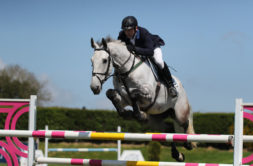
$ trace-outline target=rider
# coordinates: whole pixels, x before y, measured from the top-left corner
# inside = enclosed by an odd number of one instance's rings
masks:
[[[148,30],[142,27],[138,26],[138,24],[137,19],[133,16],[127,16],[122,20],[122,24],[121,28],[122,30],[119,34],[118,39],[126,43],[127,47],[127,48],[130,52],[134,52],[133,51],[137,54],[144,55],[142,56],[152,57],[154,62],[155,62],[161,72],[163,76],[163,79],[169,89],[169,93],[171,97],[175,97],[177,96],[177,92],[174,86],[171,74],[167,65],[163,60],[162,56],[162,52],[160,46],[161,46],[165,45],[164,41],[157,35],[150,34]]]

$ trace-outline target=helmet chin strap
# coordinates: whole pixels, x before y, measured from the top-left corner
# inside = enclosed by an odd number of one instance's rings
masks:
[[[138,27],[137,25],[134,29],[134,34],[132,38],[136,35],[138,28]]]

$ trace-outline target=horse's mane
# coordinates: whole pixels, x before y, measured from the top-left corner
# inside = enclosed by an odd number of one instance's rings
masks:
[[[113,39],[111,36],[107,36],[105,39],[106,43],[114,42],[117,43],[124,45],[125,45],[125,43],[119,40]],[[97,44],[100,46],[98,47],[102,47],[103,46],[102,41],[98,41]]]

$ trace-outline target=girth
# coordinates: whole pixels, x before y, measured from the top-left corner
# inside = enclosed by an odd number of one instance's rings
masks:
[[[131,94],[127,85],[126,81],[126,77],[119,77],[120,80],[123,84],[129,97],[132,104],[133,109],[137,108],[138,106],[135,99],[131,97]],[[160,89],[161,83],[159,82],[157,82],[157,84],[155,92],[155,97],[153,101],[152,102],[151,104],[146,107],[142,107],[141,109],[142,111],[147,112],[155,103],[157,99]]]

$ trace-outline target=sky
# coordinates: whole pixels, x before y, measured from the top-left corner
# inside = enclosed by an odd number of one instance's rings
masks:
[[[113,87],[111,78],[106,82],[100,95],[94,95],[90,88],[91,75],[92,69],[90,60],[94,50],[91,47],[90,40],[92,36],[96,42],[109,35],[116,39],[120,30],[122,20],[125,16],[132,15],[138,19],[139,25],[146,28],[153,34],[157,34],[163,38],[166,44],[162,49],[164,59],[168,65],[176,69],[176,71],[171,70],[172,74],[178,77],[183,84],[194,112],[234,112],[235,98],[242,98],[246,102],[252,102],[253,80],[252,74],[253,68],[253,24],[252,20],[253,12],[253,1],[249,0],[238,1],[234,0],[158,0],[154,1],[134,0],[123,1],[119,0],[110,0],[106,1],[98,0],[91,1],[85,0],[0,0],[0,70],[9,65],[17,64],[35,74],[38,79],[48,81],[47,88],[52,92],[52,101],[47,103],[46,106],[58,106],[80,108],[85,107],[89,109],[115,109],[105,94],[106,90]]]

